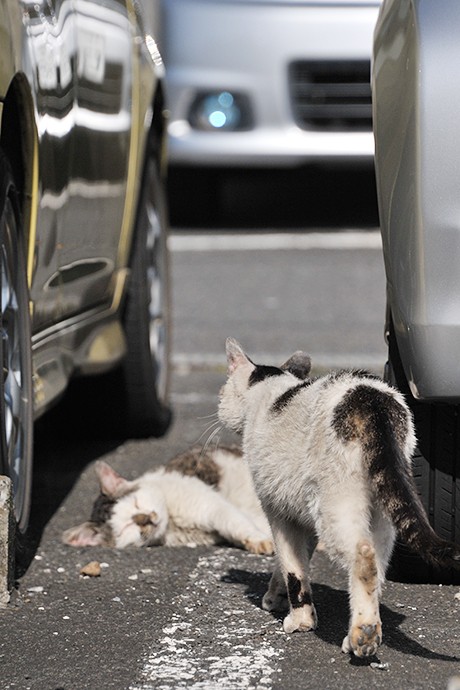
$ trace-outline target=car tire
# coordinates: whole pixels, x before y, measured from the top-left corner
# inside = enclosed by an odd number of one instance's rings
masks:
[[[420,402],[412,395],[404,372],[393,327],[391,326],[389,336],[389,356],[387,375],[388,381],[401,390],[413,414],[417,438],[417,447],[413,460],[413,473],[419,494],[432,526],[440,537],[460,544],[460,405]],[[391,576],[398,580],[409,582],[421,582],[443,584],[460,584],[460,572],[448,569],[440,570],[429,565],[403,545],[398,543],[393,554]]]
[[[170,326],[169,264],[167,242],[167,216],[164,185],[158,169],[155,156],[151,155],[147,159],[144,171],[131,257],[129,283],[123,313],[123,323],[127,344],[127,353],[120,372],[121,380],[121,395],[123,407],[123,425],[128,435],[139,438],[163,435],[169,427],[172,417],[168,401],[169,390]]]
[[[20,535],[26,532],[30,509],[32,476],[33,438],[33,403],[30,306],[23,231],[14,178],[7,158],[0,149],[0,235],[1,281],[0,350],[4,372],[0,379],[0,473],[10,477],[13,489],[14,514]]]

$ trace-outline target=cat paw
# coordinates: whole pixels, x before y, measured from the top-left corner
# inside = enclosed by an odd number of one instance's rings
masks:
[[[311,606],[304,606],[300,608],[293,609],[284,619],[283,624],[283,629],[285,633],[301,632],[313,630],[317,627],[317,617],[315,608],[312,604]]]
[[[243,541],[243,545],[244,549],[252,553],[260,555],[272,555],[274,552],[274,546],[273,542],[269,539],[261,539],[263,540],[251,539],[250,538]]]
[[[264,596],[262,600],[262,608],[267,611],[272,612],[283,612],[289,609],[289,605],[286,591],[278,593],[272,593],[268,591]]]
[[[380,622],[375,624],[364,624],[352,627],[349,634],[345,637],[342,646],[342,652],[347,653],[352,653],[358,657],[369,657],[375,655],[382,640],[382,630]]]

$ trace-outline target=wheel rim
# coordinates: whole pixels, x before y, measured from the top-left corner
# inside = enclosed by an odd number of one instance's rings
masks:
[[[3,403],[7,474],[11,478],[13,486],[15,515],[20,527],[24,527],[28,519],[32,422],[31,411],[30,371],[28,336],[28,300],[24,283],[25,276],[21,274],[21,266],[17,242],[17,225],[15,213],[10,200],[6,201],[1,252],[1,326],[3,381]]]
[[[166,280],[166,255],[161,216],[151,198],[148,198],[146,205],[147,224],[146,241],[147,263],[147,280],[149,320],[149,345],[156,372],[156,380],[157,396],[161,403],[165,403],[168,395],[168,341]]]

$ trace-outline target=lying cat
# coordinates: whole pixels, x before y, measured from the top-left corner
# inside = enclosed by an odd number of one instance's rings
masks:
[[[203,545],[228,542],[256,554],[271,554],[273,550],[270,528],[254,491],[249,471],[239,449],[222,447],[212,451],[193,449],[174,458],[165,466],[146,473],[131,482],[123,478],[104,461],[98,461],[95,466],[101,492],[94,504],[90,521],[66,530],[62,536],[64,542],[73,546],[113,546],[117,547],[166,545],[175,546],[192,543]]]
[[[411,472],[411,459],[416,443],[411,415],[401,394],[377,378],[361,373],[344,372],[315,379],[309,379],[310,358],[299,351],[280,368],[254,365],[234,339],[227,339],[228,379],[220,394],[218,417],[227,427],[243,433],[243,453],[251,470],[256,490],[269,521],[274,538],[277,564],[262,604],[266,610],[290,609],[282,624],[286,632],[315,629],[317,622],[308,575],[309,561],[319,538],[330,556],[348,570],[351,617],[348,632],[341,649],[362,657],[375,654],[382,637],[379,609],[379,596],[397,531],[400,538],[425,559],[437,565],[460,567],[460,548],[437,537],[430,526],[416,492]]]

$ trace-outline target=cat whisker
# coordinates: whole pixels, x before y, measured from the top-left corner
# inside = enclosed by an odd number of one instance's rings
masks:
[[[203,420],[213,418],[213,417],[217,419],[218,412],[216,411],[208,415],[200,416],[199,415],[198,419]]]
[[[210,432],[213,428],[214,427],[219,426],[219,430],[221,428],[221,424],[219,420],[217,418],[216,420],[206,427],[197,440],[196,443],[199,443],[204,436]]]
[[[213,440],[217,437],[215,448],[217,449],[219,442],[220,438],[220,434],[222,430],[222,427],[219,423],[219,426],[214,429],[210,434],[203,447],[202,452],[204,454],[206,453]]]

